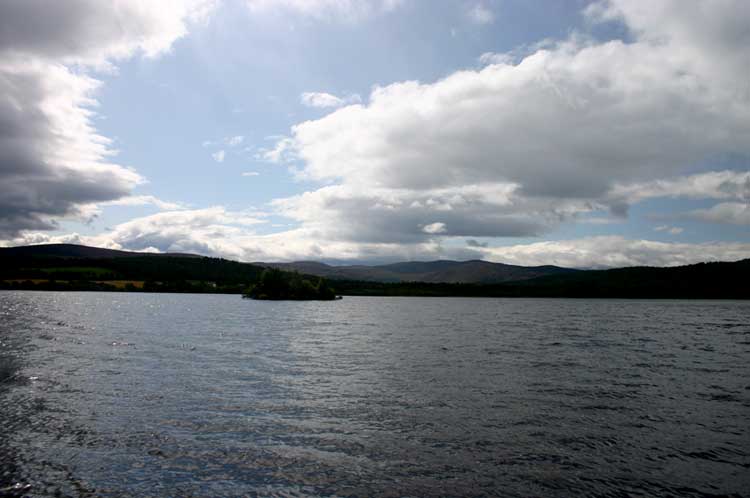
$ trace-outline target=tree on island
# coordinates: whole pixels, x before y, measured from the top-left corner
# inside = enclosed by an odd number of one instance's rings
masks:
[[[333,289],[326,284],[322,277],[317,278],[314,283],[296,272],[286,272],[273,268],[267,268],[262,273],[257,284],[248,287],[243,293],[243,297],[264,300],[336,300],[336,295]]]

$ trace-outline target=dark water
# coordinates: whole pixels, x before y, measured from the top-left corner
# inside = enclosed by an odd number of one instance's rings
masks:
[[[6,494],[37,496],[239,496],[243,495],[436,496],[750,496],[750,302],[486,299],[354,298],[325,303],[255,302],[232,296],[144,294],[0,292],[0,486]]]

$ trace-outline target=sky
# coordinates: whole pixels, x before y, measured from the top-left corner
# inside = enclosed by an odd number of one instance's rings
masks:
[[[743,0],[543,0],[159,0],[3,0],[0,4],[0,245],[71,243],[149,252],[188,252],[243,261],[317,260],[337,264],[446,259],[477,259],[521,265],[549,264],[585,268],[643,265],[666,266],[750,257],[750,2]]]

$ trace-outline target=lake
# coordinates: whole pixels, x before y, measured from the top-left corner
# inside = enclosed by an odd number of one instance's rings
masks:
[[[336,302],[263,302],[227,295],[108,293],[0,292],[0,485],[5,494],[23,496],[301,496],[748,496],[750,492],[750,302],[722,301],[406,298],[347,297]]]

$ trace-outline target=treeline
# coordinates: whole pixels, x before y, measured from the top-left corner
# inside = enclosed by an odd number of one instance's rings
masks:
[[[132,282],[121,284],[110,281],[70,280],[62,280],[53,279],[49,280],[0,280],[0,289],[9,290],[76,291],[135,292],[198,293],[227,294],[240,294],[246,288],[246,284],[236,284],[218,285],[211,282],[178,280],[162,282],[158,281]]]
[[[518,282],[499,284],[460,284],[411,282],[399,283],[385,283],[354,281],[336,281],[337,292],[344,295],[379,296],[527,297],[614,298],[680,298],[703,299],[750,299],[750,259],[733,263],[707,263],[671,268],[638,267],[607,270],[591,270],[556,276],[543,277]]]
[[[198,281],[209,282],[224,285],[241,285],[257,281],[263,271],[262,267],[218,258],[200,257],[138,256],[123,258],[98,258],[94,259],[54,257],[8,257],[0,259],[0,278],[6,280],[11,279],[30,280],[41,279],[72,280],[128,280],[162,282]]]
[[[217,258],[155,255],[147,255],[107,258],[92,258],[49,256],[30,256],[20,255],[0,258],[0,288],[18,290],[161,292],[184,293],[221,293],[240,294],[244,292],[252,297],[264,299],[335,299],[335,293],[322,278],[306,276],[293,272],[278,270],[271,271],[259,266]]]
[[[249,284],[257,281],[263,271],[262,267],[218,258],[169,256],[139,256],[104,258],[91,258],[48,256],[31,256],[20,255],[0,257],[0,288],[22,290],[128,291],[133,292],[224,293],[240,294]]]
[[[325,280],[281,270],[271,271],[259,266],[216,258],[161,255],[157,256],[143,255],[124,257],[98,258],[20,255],[16,253],[0,257],[0,288],[13,289],[166,292],[239,293],[245,291],[249,296],[273,299],[306,299],[329,298],[334,293]],[[336,292],[341,295],[384,296],[546,297],[615,298],[707,298],[750,299],[750,259],[731,263],[707,263],[669,268],[645,267],[580,271],[499,284],[459,284],[414,282],[386,283],[338,280],[334,281]]]

